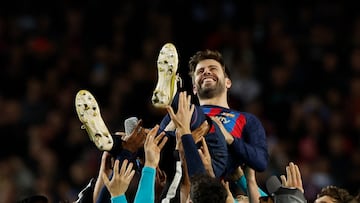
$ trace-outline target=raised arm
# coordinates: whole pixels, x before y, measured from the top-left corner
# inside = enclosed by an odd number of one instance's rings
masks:
[[[102,172],[102,179],[105,185],[109,191],[111,195],[111,202],[114,203],[123,203],[127,202],[125,197],[125,193],[136,171],[132,169],[133,165],[132,162],[128,163],[128,160],[125,159],[122,164],[122,165],[119,171],[119,165],[120,161],[116,160],[114,164],[114,171],[113,176],[111,180],[109,180],[108,175],[104,169]]]
[[[186,94],[186,92],[180,92],[179,97],[178,110],[176,114],[174,112],[171,106],[168,106],[167,110],[174,124],[175,124],[177,133],[180,135],[185,155],[186,163],[187,161],[188,172],[190,177],[195,174],[200,173],[204,173],[206,172],[200,156],[198,152],[198,149],[193,138],[191,134],[190,125],[192,113],[194,112],[194,104],[191,104],[191,96]]]
[[[145,156],[145,162],[137,191],[134,202],[137,203],[148,202],[150,203],[155,201],[155,183],[156,169],[158,165],[160,158],[160,153],[166,142],[168,138],[166,137],[164,132],[163,132],[156,136],[157,132],[158,132],[159,126],[157,125],[150,130],[146,137],[144,146]]]
[[[286,178],[285,175],[281,175],[280,178],[284,187],[293,187],[298,189],[303,193],[304,193],[304,189],[303,187],[301,175],[298,165],[297,165],[292,162],[291,161],[287,167],[286,165]]]
[[[102,156],[99,173],[94,187],[93,198],[93,202],[96,202],[102,189],[104,186],[102,175],[104,173],[109,177],[113,171],[111,165],[112,165],[111,160],[111,155],[106,151],[104,151],[102,155]]]

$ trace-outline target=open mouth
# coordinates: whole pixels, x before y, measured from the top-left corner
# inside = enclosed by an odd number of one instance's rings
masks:
[[[213,82],[216,82],[218,80],[214,77],[212,77],[206,76],[208,77],[204,77],[201,81],[201,84]]]

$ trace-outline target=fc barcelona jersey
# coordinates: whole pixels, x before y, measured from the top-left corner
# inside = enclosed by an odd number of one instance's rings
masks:
[[[233,136],[237,138],[242,138],[242,132],[244,127],[246,123],[246,120],[245,115],[237,111],[235,111],[231,109],[224,108],[217,106],[207,105],[203,105],[205,106],[201,106],[201,107],[206,115],[210,117],[217,117],[222,123],[227,131]]]

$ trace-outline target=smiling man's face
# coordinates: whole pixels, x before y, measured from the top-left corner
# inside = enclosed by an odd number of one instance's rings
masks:
[[[194,93],[198,94],[199,99],[207,99],[212,98],[222,93],[226,90],[226,79],[229,80],[229,79],[225,77],[224,71],[220,63],[215,60],[211,59],[207,59],[200,61],[197,65],[194,74]]]

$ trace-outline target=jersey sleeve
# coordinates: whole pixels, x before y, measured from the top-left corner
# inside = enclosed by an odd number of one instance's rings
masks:
[[[259,119],[253,115],[249,113],[244,113],[246,120],[246,124],[243,130],[242,138],[234,138],[234,142],[229,147],[235,152],[235,156],[239,158],[239,160],[243,160],[244,163],[255,170],[260,172],[264,171],[267,167],[269,157],[265,131]]]

